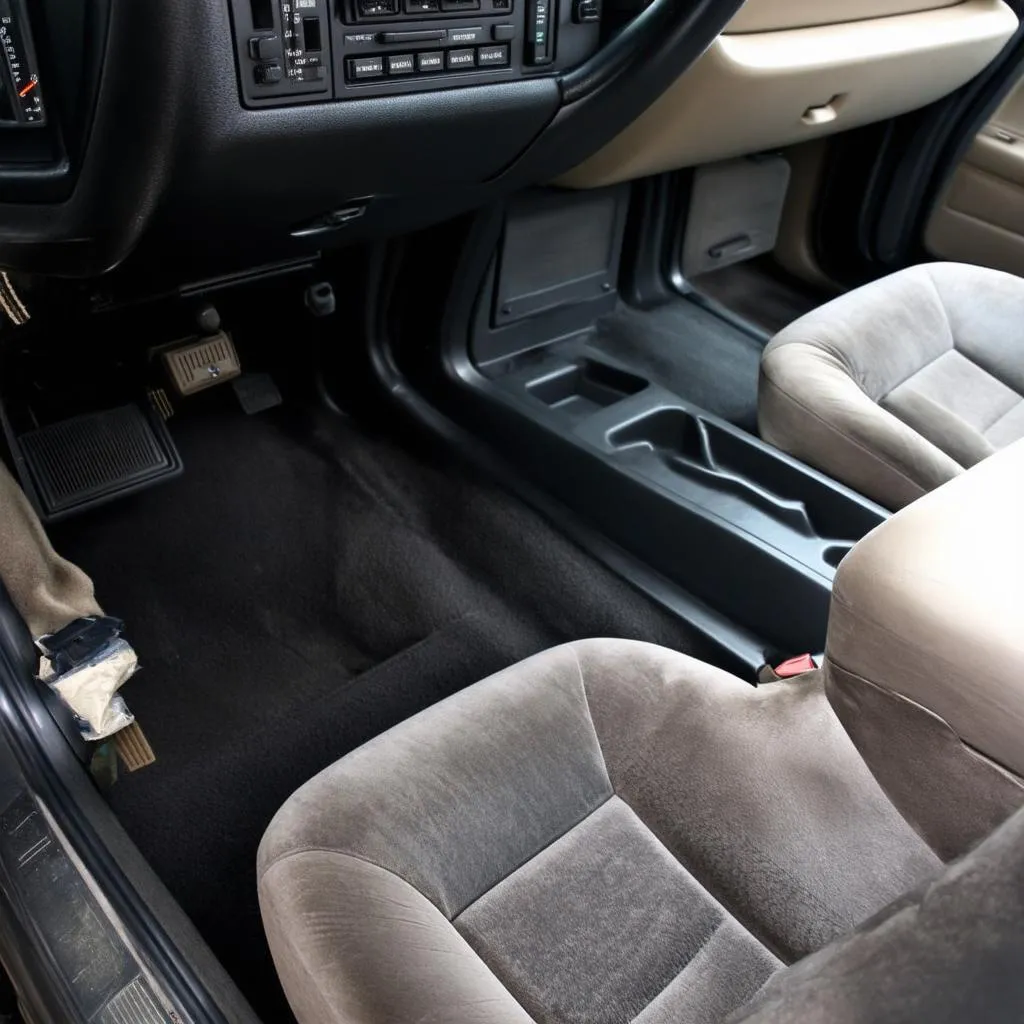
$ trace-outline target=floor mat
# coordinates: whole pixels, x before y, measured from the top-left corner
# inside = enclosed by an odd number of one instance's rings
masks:
[[[622,361],[644,376],[702,408],[756,433],[757,382],[762,346],[759,340],[686,299],[678,298],[648,311],[624,307],[598,321],[593,347]]]
[[[143,669],[124,692],[158,754],[156,764],[117,783],[110,801],[127,829],[265,1021],[289,1019],[265,944],[256,901],[256,848],[269,818],[297,786],[355,746],[435,701],[545,646],[578,637],[608,635],[645,639],[704,655],[688,630],[590,559],[523,505],[458,466],[418,457],[327,412],[290,412],[286,408],[252,418],[216,410],[171,421],[186,466],[181,478],[55,528],[58,548],[92,575],[105,610],[125,618]]]

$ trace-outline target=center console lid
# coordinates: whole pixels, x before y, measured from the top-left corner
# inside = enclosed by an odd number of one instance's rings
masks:
[[[825,671],[830,700],[877,778],[901,810],[941,855],[955,857],[985,835],[1024,802],[1024,617],[1021,598],[1024,575],[1024,537],[1020,512],[1024,497],[1024,443],[1017,443],[903,509],[861,542],[841,564],[835,580],[829,624]]]

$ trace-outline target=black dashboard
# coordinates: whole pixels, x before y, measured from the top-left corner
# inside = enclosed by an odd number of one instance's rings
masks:
[[[578,163],[627,125],[701,53],[737,9],[741,0],[652,0],[639,11],[618,6],[623,0],[159,0],[0,0],[0,264],[18,271],[92,277],[130,258],[162,268],[167,276],[190,277],[295,258],[323,247],[414,230],[551,179]]]

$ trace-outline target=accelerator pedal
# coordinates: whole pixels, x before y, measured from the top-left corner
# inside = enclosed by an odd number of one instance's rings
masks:
[[[28,479],[23,481],[34,498],[44,521],[54,522],[125,495],[137,492],[181,473],[182,462],[164,421],[152,408],[133,404],[73,417],[20,435],[14,440],[20,457],[16,460]]]

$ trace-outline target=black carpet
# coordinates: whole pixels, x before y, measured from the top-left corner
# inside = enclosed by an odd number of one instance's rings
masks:
[[[143,670],[123,691],[156,750],[157,764],[120,780],[110,801],[131,835],[265,1021],[289,1019],[263,937],[256,899],[256,847],[271,816],[295,788],[341,755],[427,705],[538,649],[570,639],[602,635],[642,638],[702,655],[689,632],[569,543],[533,512],[461,467],[415,456],[328,413],[275,411],[250,419],[237,412],[210,411],[170,422],[186,466],[183,477],[54,529],[57,546],[93,576],[104,609],[125,618]]]
[[[598,321],[593,347],[625,363],[642,375],[698,406],[752,432],[756,431],[757,379],[763,345],[760,341],[686,299],[680,298],[650,310],[623,307]]]

